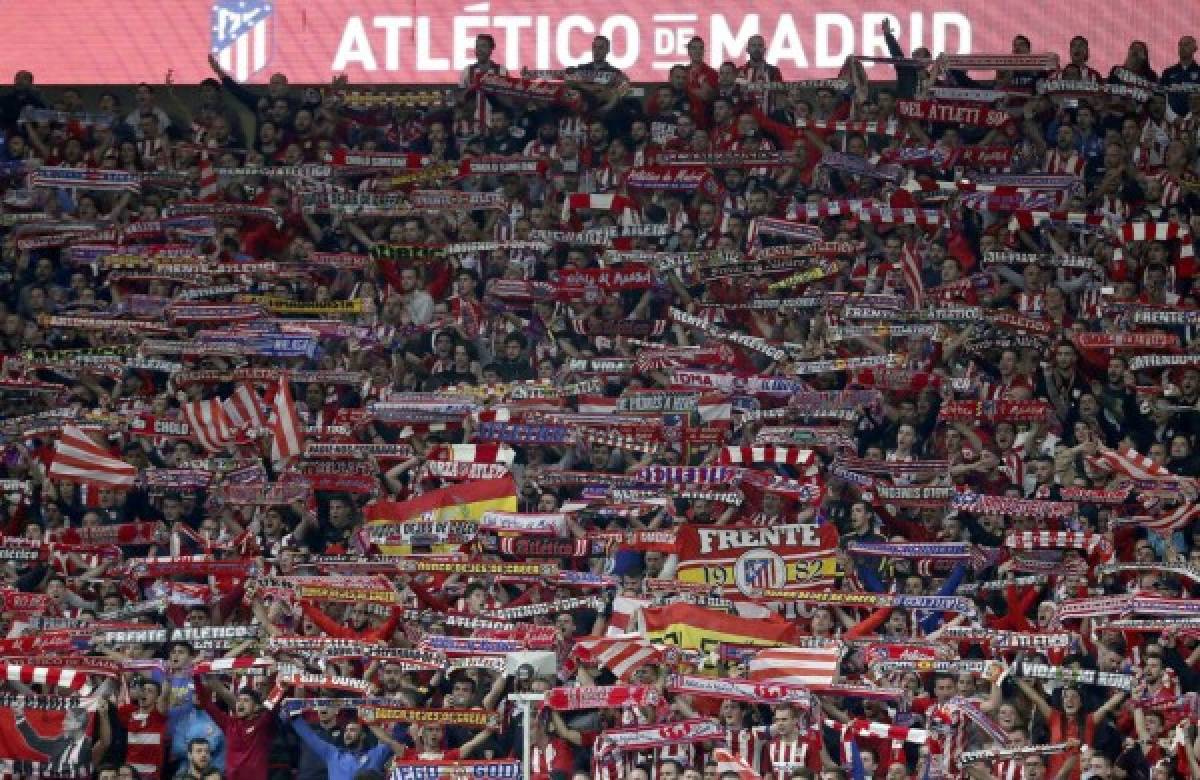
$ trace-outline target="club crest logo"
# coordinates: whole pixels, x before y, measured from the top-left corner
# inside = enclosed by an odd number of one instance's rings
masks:
[[[764,588],[775,588],[785,586],[787,579],[787,564],[781,556],[771,550],[759,548],[747,552],[740,556],[734,565],[735,581],[738,589],[747,595]]]
[[[216,55],[222,68],[239,82],[246,81],[265,68],[270,61],[272,36],[273,4],[262,0],[217,0],[212,5],[211,52]]]

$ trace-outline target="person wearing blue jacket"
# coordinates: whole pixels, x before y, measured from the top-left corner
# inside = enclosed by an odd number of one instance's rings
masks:
[[[364,728],[359,721],[348,722],[343,730],[342,744],[336,745],[321,738],[302,718],[293,717],[300,714],[298,710],[291,713],[291,726],[299,738],[324,762],[327,769],[329,780],[352,780],[357,772],[366,769],[382,770],[386,762],[392,755],[392,748],[383,741],[368,749],[365,740]]]

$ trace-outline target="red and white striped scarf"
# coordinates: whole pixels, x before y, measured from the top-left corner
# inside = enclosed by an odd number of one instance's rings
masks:
[[[1125,243],[1141,241],[1178,241],[1180,245],[1179,257],[1194,257],[1194,247],[1190,231],[1186,225],[1169,222],[1127,222],[1120,227],[1120,240]]]
[[[735,774],[739,780],[761,780],[761,775],[748,763],[740,756],[724,748],[715,748],[712,753],[712,759],[716,761],[718,776],[723,777],[727,774]]]
[[[785,218],[790,221],[800,220],[808,222],[833,218],[857,216],[862,210],[878,207],[879,201],[856,199],[838,199],[815,204],[807,203],[792,203],[789,207]]]
[[[1005,539],[1005,546],[1011,551],[1023,551],[1041,549],[1073,549],[1086,551],[1090,554],[1094,552],[1105,553],[1110,556],[1113,552],[1111,542],[1102,535],[1089,532],[1059,531],[1029,531],[1017,532],[1009,532]]]
[[[1162,535],[1168,535],[1187,526],[1200,515],[1200,504],[1187,503],[1169,512],[1156,516],[1138,516],[1130,519],[1139,526]]]
[[[1162,189],[1162,193],[1160,199],[1159,204],[1164,207],[1178,204],[1182,199],[1183,188],[1178,177],[1165,170],[1153,177],[1159,182]]]
[[[576,211],[584,209],[594,211],[609,211],[618,217],[618,221],[625,225],[635,221],[636,204],[634,200],[628,196],[616,194],[599,194],[573,193],[568,195],[564,201],[562,219],[565,223],[570,220]]]
[[[924,308],[925,291],[922,276],[922,262],[920,257],[917,253],[915,245],[911,242],[906,242],[902,248],[900,268],[910,295],[910,300],[916,310]]]
[[[427,456],[427,460],[466,463],[484,463],[489,464],[496,463],[511,464],[515,458],[515,451],[506,444],[498,443],[482,443],[478,444],[445,444],[434,447]]]
[[[718,462],[723,465],[738,464],[768,463],[797,466],[807,470],[815,468],[815,453],[811,450],[792,447],[771,446],[757,447],[725,446],[720,452]]]
[[[77,669],[53,666],[49,667],[33,664],[26,664],[9,662],[4,665],[5,673],[4,679],[10,682],[18,682],[28,685],[45,685],[51,687],[58,687],[67,688],[74,691],[80,691],[86,686],[89,672]]]
[[[1106,471],[1131,477],[1135,479],[1170,479],[1174,477],[1165,467],[1157,465],[1150,457],[1146,456],[1131,448],[1123,453],[1110,449],[1100,448],[1096,456],[1087,457],[1085,461],[1088,466],[1097,470]]]

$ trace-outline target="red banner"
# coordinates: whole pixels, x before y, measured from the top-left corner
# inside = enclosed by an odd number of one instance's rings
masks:
[[[768,60],[780,66],[786,79],[835,76],[847,55],[889,56],[881,27],[889,19],[905,52],[921,46],[957,54],[1009,52],[1014,34],[1031,35],[1035,52],[1057,51],[1065,61],[1070,38],[1077,33],[1090,39],[1091,65],[1102,72],[1123,61],[1130,40],[1146,40],[1154,63],[1173,61],[1179,31],[1200,29],[1200,4],[1162,0],[1109,4],[1102,14],[1083,0],[1006,3],[949,0],[816,2],[799,6],[777,0],[746,4],[729,0],[697,6],[663,1],[568,4],[542,0],[501,0],[487,4],[398,5],[390,0],[222,0],[183,3],[131,0],[116,5],[98,0],[79,0],[55,5],[53,14],[35,0],[10,0],[0,7],[0,23],[7,34],[0,61],[6,74],[29,68],[39,84],[160,83],[173,68],[175,83],[196,83],[210,74],[205,61],[211,51],[237,80],[265,83],[273,72],[283,71],[293,83],[326,84],[338,73],[346,73],[352,83],[452,83],[472,60],[476,34],[491,33],[498,44],[493,58],[517,76],[521,68],[558,69],[588,61],[591,37],[602,33],[613,41],[609,61],[636,80],[664,82],[670,65],[686,62],[686,42],[695,34],[706,40],[705,60],[716,67],[725,60],[744,61],[746,41],[755,33],[765,36]],[[890,66],[867,64],[870,78],[892,79]]]
[[[677,531],[677,543],[680,562],[676,576],[681,582],[706,584],[719,589],[726,594],[749,593],[764,587],[817,587],[831,584],[837,571],[835,554],[839,536],[833,525],[790,524],[767,527],[705,527],[686,525]]]

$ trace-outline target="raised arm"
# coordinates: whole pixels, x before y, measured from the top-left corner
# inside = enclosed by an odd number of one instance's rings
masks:
[[[319,737],[297,712],[290,720],[290,725],[298,737],[316,754],[327,763],[336,756],[336,748],[330,743]]]
[[[1041,715],[1048,720],[1052,717],[1054,711],[1042,694],[1026,681],[1017,675],[1012,678],[1024,695],[1030,700]]]
[[[551,721],[557,734],[565,740],[578,748],[583,745],[583,738],[580,732],[567,726],[561,715],[558,711],[551,711]]]
[[[92,755],[93,763],[97,763],[107,752],[112,742],[111,714],[110,710],[111,704],[108,698],[100,698],[95,716],[95,737],[92,747]]]
[[[393,754],[402,754],[406,746],[393,738],[387,731],[373,722],[363,721],[366,726],[376,737],[379,743],[386,746]]]
[[[325,612],[313,603],[302,599],[300,605],[302,610],[322,631],[331,636],[339,638],[351,638],[353,633],[328,616]]]
[[[1126,695],[1125,691],[1118,690],[1102,705],[1093,713],[1094,719],[1098,722],[1116,712],[1123,702]]]
[[[1191,778],[1200,778],[1200,762],[1197,758],[1197,743],[1200,739],[1194,741],[1190,732],[1192,723],[1190,719],[1183,719],[1177,727],[1181,732],[1184,749],[1190,772]]]
[[[371,640],[386,640],[390,638],[395,631],[403,615],[403,609],[399,607],[393,607],[387,620],[379,626],[366,632],[365,637]]]
[[[1074,775],[1080,760],[1080,755],[1079,751],[1080,743],[1076,740],[1069,740],[1067,749],[1068,758],[1062,765],[1054,776],[1054,780],[1066,780]]]
[[[490,712],[495,712],[501,702],[505,698],[507,691],[507,675],[502,673],[497,675],[490,689],[484,697],[482,702],[484,709]]]
[[[494,732],[494,727],[490,724],[459,747],[460,755],[463,759],[467,759],[476,751],[481,748],[486,741],[491,737]]]
[[[227,685],[221,680],[214,676],[208,676],[201,684],[210,691],[215,698],[228,706],[232,708],[235,704],[236,698]]]
[[[218,726],[224,729],[229,718],[229,714],[219,708],[213,700],[212,692],[200,677],[196,676],[194,680],[194,685],[196,704],[208,714]]]

